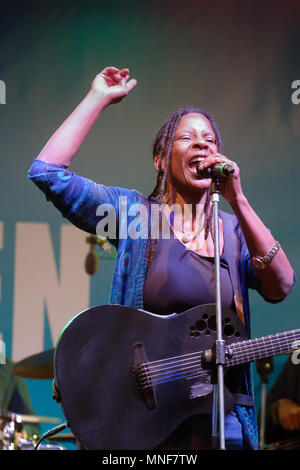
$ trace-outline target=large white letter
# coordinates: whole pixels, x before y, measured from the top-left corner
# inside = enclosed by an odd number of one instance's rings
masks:
[[[86,234],[73,226],[64,224],[61,228],[60,259],[60,265],[57,270],[48,223],[16,223],[15,275],[15,282],[13,316],[13,333],[12,358],[16,361],[44,350],[44,314],[46,305],[53,344],[55,344],[61,331],[68,321],[78,313],[89,307],[90,281],[84,269],[84,261],[87,253]]]

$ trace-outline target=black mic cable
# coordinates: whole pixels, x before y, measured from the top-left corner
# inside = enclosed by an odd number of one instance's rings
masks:
[[[60,432],[69,427],[66,422],[62,424],[59,425],[54,428],[53,428],[47,432],[39,439],[34,448],[34,450],[38,450],[38,448],[40,444],[44,439],[59,433]]]

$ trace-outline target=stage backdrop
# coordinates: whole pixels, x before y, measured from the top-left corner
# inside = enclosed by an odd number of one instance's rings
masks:
[[[169,113],[184,105],[195,105],[208,110],[214,115],[223,136],[225,155],[238,162],[241,169],[243,188],[250,202],[285,250],[297,273],[300,267],[299,240],[299,155],[300,133],[299,4],[295,1],[190,1],[114,2],[110,4],[100,1],[79,2],[13,0],[0,2],[0,39],[1,43],[0,78],[0,138],[1,160],[0,185],[0,328],[7,353],[15,362],[54,346],[62,328],[74,315],[90,306],[108,303],[114,260],[100,259],[98,272],[92,277],[86,275],[84,261],[89,249],[85,234],[72,226],[46,201],[44,196],[27,178],[27,172],[33,160],[56,129],[86,94],[96,74],[106,66],[128,67],[139,84],[122,103],[105,109],[72,163],[72,170],[104,184],[134,188],[148,195],[156,179],[151,154],[151,145],[155,133]],[[300,291],[297,285],[285,301],[276,305],[267,304],[255,293],[251,294],[252,337],[300,327],[299,301]],[[50,380],[26,379],[37,415],[62,416],[59,406],[52,399],[52,384]],[[287,357],[277,356],[269,385],[273,383]],[[260,381],[253,365],[257,407],[260,399]],[[223,201],[221,208],[232,211]]]

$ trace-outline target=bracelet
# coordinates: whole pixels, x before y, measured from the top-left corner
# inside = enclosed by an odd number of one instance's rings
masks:
[[[253,268],[261,272],[264,268],[265,270],[266,265],[270,263],[271,261],[275,256],[279,250],[280,249],[280,245],[276,240],[275,243],[269,252],[263,257],[253,257],[250,259],[250,263]]]

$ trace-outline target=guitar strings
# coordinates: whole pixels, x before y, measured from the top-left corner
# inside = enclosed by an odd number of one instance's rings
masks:
[[[246,340],[241,342],[232,343],[226,347],[236,348],[240,347],[240,350],[243,346],[248,348],[248,346],[254,345],[254,349],[257,346],[260,350],[262,345],[256,344],[260,342],[264,344],[266,340],[272,340],[272,344],[267,345],[266,348],[274,345],[287,347],[287,342],[289,342],[293,339],[298,339],[297,337],[293,338],[286,338],[282,336],[278,337],[279,335],[283,335],[287,333],[280,333],[276,335],[270,335],[262,338]],[[166,359],[162,359],[148,362],[144,363],[149,369],[153,367],[160,363],[166,363],[175,359],[183,360],[186,358],[193,356],[198,355],[203,353],[203,351],[195,351],[197,352],[176,356],[170,357]],[[297,333],[300,340],[300,330],[295,330],[288,332],[289,335]]]
[[[177,380],[180,378],[184,378],[194,376],[200,377],[209,374],[209,369],[208,371],[204,369],[198,370],[201,366],[201,362],[197,361],[193,365],[189,364],[188,365],[193,368],[185,367],[181,367],[180,369],[176,369],[172,373],[172,367],[174,370],[175,365],[163,368],[160,370],[164,373],[150,373],[146,370],[143,375],[142,385],[144,384],[145,386],[149,384],[149,378],[153,385],[155,384],[162,383],[173,380]],[[247,354],[240,356],[243,362],[251,362]],[[236,361],[232,360],[225,365],[228,366],[236,365],[241,362],[240,360]],[[270,351],[266,350],[266,355],[275,355],[274,351]]]
[[[144,363],[145,371],[141,374],[142,378],[140,382],[141,386],[149,386],[149,378],[152,385],[163,383],[184,378],[207,376],[210,371],[202,368],[202,362],[201,358],[203,351],[183,355],[155,361]],[[248,352],[245,347],[253,345],[250,355],[261,350],[261,342],[265,347],[263,353],[266,357],[269,355],[275,355],[274,346],[287,348],[290,347],[291,338],[286,338],[287,334],[290,336],[295,334],[300,335],[300,330],[294,330],[287,333],[282,333],[252,340],[248,340],[231,344],[226,348],[236,349],[239,356],[238,358],[232,358],[228,359],[227,366],[237,365],[242,362],[250,362],[254,358],[250,358]],[[265,340],[272,340],[272,343],[265,346]]]
[[[268,352],[270,347],[272,348],[275,346],[282,346],[287,347],[293,338],[286,338],[278,337],[274,338],[275,335],[269,335],[271,336],[255,339],[229,344],[226,349],[231,348],[235,349],[240,348],[240,351],[243,347],[247,349],[252,345],[251,352],[257,352],[256,349],[261,350],[263,346],[258,342],[265,344],[266,339],[268,340],[272,339],[272,343],[265,346],[265,351]],[[201,355],[204,351],[197,351],[195,352],[182,355],[178,356],[170,357],[166,359],[157,360],[144,363],[148,368],[149,370],[161,365],[162,364],[166,364],[170,361],[180,358],[178,362],[186,360],[185,358],[188,358],[193,356],[197,356]],[[300,339],[300,329],[298,333]],[[247,350],[243,353],[247,355]]]
[[[146,371],[142,374],[143,378],[140,382],[140,386],[148,387],[150,378],[150,385],[156,385],[168,382],[186,378],[200,378],[209,375],[210,371],[205,369],[199,370],[199,367],[201,367],[201,363],[199,360],[199,366],[193,368],[189,370],[186,370],[183,368],[175,370],[175,373],[170,373],[172,374],[165,375],[169,368],[167,367],[163,369],[164,373],[156,375],[151,373],[150,374]],[[247,361],[238,361],[234,364],[234,360],[224,366],[230,366],[237,365],[242,362],[251,362],[251,360],[248,360],[247,353],[246,356],[240,356],[244,360],[247,356]],[[276,354],[272,350],[270,354],[267,350],[267,356]]]
[[[179,356],[176,356],[165,359],[144,363],[150,373],[152,370],[156,371],[164,370],[164,367],[160,367],[167,365],[167,369],[168,367],[180,364],[181,361],[184,365],[192,363],[191,358],[197,358],[202,355],[203,351],[199,351],[183,355]],[[273,340],[273,344],[265,346],[263,353],[265,352],[267,353],[272,349],[276,346],[282,346],[287,347],[290,341],[290,340],[283,342],[278,339]],[[239,349],[242,350],[242,348],[248,346],[247,341],[244,342],[236,343],[229,346],[227,348]],[[239,357],[245,358],[248,354],[247,350],[241,353],[241,351],[236,351],[239,352]],[[256,349],[261,350],[261,346],[255,345]],[[255,351],[253,347],[250,353],[257,352]],[[249,341],[254,341],[253,339]],[[180,358],[176,361],[174,360]],[[234,361],[234,358],[231,359]]]

